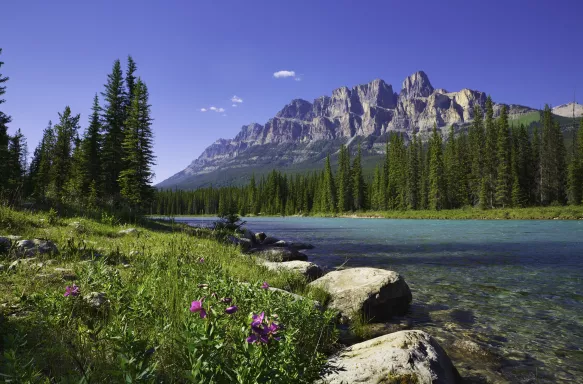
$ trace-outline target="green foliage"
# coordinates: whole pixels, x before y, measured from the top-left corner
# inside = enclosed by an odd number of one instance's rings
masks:
[[[147,226],[158,230],[138,227],[141,236],[118,236],[119,227],[78,218],[66,219],[64,225],[81,220],[84,230],[71,237],[71,225],[52,226],[38,216],[0,208],[0,218],[25,224],[20,233],[28,237],[44,237],[58,244],[60,252],[51,266],[73,269],[81,295],[64,297],[65,287],[74,285],[52,274],[31,280],[26,269],[4,274],[0,292],[7,305],[0,309],[0,336],[3,341],[3,354],[0,358],[0,373],[16,382],[189,382],[212,383],[235,382],[309,383],[317,379],[336,336],[333,325],[334,313],[317,311],[310,300],[295,300],[279,292],[259,288],[263,282],[310,297],[326,300],[320,291],[310,289],[305,278],[297,274],[272,272],[241,255],[236,247],[222,245],[213,240],[192,236],[204,232],[172,224],[150,222]],[[262,313],[282,326],[277,333],[281,340],[270,339],[267,344],[249,344],[246,340],[251,334],[251,315]],[[205,318],[189,310],[191,303],[204,297],[202,304],[207,313]],[[104,300],[96,307],[83,298],[92,292],[102,292]],[[233,314],[226,313],[226,308],[235,305],[238,309]],[[93,261],[84,261],[97,253],[103,255]],[[222,298],[232,298],[232,303],[224,303]]]
[[[429,175],[429,205],[432,210],[440,210],[446,208],[445,204],[446,202],[446,193],[445,186],[442,142],[441,133],[437,131],[437,127],[434,126],[429,149],[430,156]]]

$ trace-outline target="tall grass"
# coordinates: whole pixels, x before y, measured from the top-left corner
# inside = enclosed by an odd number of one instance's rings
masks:
[[[105,219],[98,221],[87,218],[56,218],[46,213],[36,214],[0,208],[0,235],[14,234],[29,238],[43,238],[53,240],[60,249],[59,255],[42,255],[34,262],[10,272],[5,267],[0,273],[0,381],[15,382],[70,382],[99,383],[103,382],[288,383],[308,383],[317,378],[336,337],[333,325],[334,313],[315,310],[312,300],[296,301],[284,294],[259,288],[263,283],[322,300],[327,299],[322,292],[310,289],[305,279],[299,275],[269,271],[247,256],[243,256],[236,247],[220,244],[211,234],[168,223],[149,223],[130,236],[117,234],[124,227]],[[246,340],[253,332],[250,326],[253,314],[266,313],[265,325],[271,320],[281,327],[266,343],[250,343]],[[64,296],[66,286],[73,285],[71,274],[54,268],[71,269],[76,277],[75,283],[82,293],[78,296]],[[96,308],[83,297],[92,292],[103,292],[105,301]],[[208,315],[204,318],[189,309],[191,302],[201,300]],[[15,254],[0,255],[0,264],[9,265]],[[229,315],[225,309],[234,306],[238,308]]]

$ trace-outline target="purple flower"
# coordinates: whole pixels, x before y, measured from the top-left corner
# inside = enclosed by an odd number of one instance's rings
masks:
[[[261,286],[262,289],[267,289],[265,290],[269,289],[270,286],[269,285],[267,282],[263,282],[263,284]]]
[[[267,322],[264,312],[260,313],[262,314],[252,316],[251,329],[251,334],[246,340],[248,343],[267,344],[271,338],[277,341],[281,339],[277,335],[277,333],[280,328],[279,324],[272,321]]]
[[[80,288],[74,284],[72,286],[68,286],[66,287],[66,291],[64,295],[65,297],[72,296],[78,296],[80,293]]]
[[[237,312],[238,308],[237,306],[231,306],[227,308],[226,307],[225,312],[228,314],[232,314],[236,312]]]
[[[191,304],[190,311],[194,313],[199,312],[201,318],[205,318],[207,315],[206,310],[203,308],[202,303],[204,299],[205,298],[203,298],[198,301],[193,301]]]
[[[232,298],[224,297],[226,298],[222,298],[220,301],[224,303],[230,303],[232,302]]]
[[[199,264],[200,263],[204,263],[205,259],[202,257],[198,259]]]

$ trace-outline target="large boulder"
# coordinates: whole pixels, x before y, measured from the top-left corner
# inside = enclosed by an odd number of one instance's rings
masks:
[[[32,240],[21,240],[16,243],[16,250],[17,254],[22,255],[28,257],[32,257],[38,254],[42,255],[45,254],[54,254],[58,253],[58,249],[54,243],[47,240],[36,239]]]
[[[307,261],[308,257],[304,254],[293,249],[283,248],[268,248],[262,247],[260,248],[255,248],[251,250],[254,254],[265,259],[269,261],[280,262],[284,262],[296,260]]]
[[[434,338],[421,330],[407,330],[393,333],[373,339],[351,346],[330,360],[331,370],[324,376],[320,382],[330,384],[353,383],[371,384],[386,383],[446,384],[456,384],[461,382],[460,376],[447,354]]]
[[[378,322],[388,320],[393,316],[405,314],[412,299],[411,291],[403,278],[397,272],[380,269],[370,268],[354,268],[331,272],[309,284],[326,290],[331,296],[329,307],[339,311],[344,321],[350,321],[354,315],[362,314],[367,321]]]
[[[282,240],[280,240],[270,245],[277,247],[286,247],[292,249],[298,250],[313,249],[314,247],[313,245],[305,243],[297,242],[289,242]]]
[[[282,270],[295,272],[304,275],[309,281],[314,280],[322,276],[323,272],[321,268],[317,265],[313,263],[305,261],[295,260],[294,261],[282,262],[277,262],[263,261],[261,264],[271,270]]]

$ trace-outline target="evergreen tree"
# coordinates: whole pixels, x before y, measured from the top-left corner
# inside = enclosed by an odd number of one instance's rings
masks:
[[[507,107],[503,105],[498,122],[498,132],[496,158],[497,168],[496,189],[496,204],[504,208],[510,204],[511,200],[511,194],[512,176],[510,164],[510,140],[508,120],[508,114]]]
[[[365,184],[362,171],[361,160],[361,148],[359,143],[357,154],[353,162],[351,173],[352,175],[353,206],[355,210],[362,210],[366,207],[364,206],[365,194]]]
[[[124,156],[123,160],[125,167],[120,174],[119,181],[122,196],[135,208],[139,208],[149,201],[153,192],[150,184],[153,175],[151,169],[153,161],[151,122],[147,88],[143,82],[138,78],[135,88],[130,111],[128,119],[125,123],[126,128],[125,137],[123,144]]]
[[[351,210],[351,195],[350,160],[350,156],[349,151],[345,145],[342,145],[339,153],[339,166],[337,176],[337,205],[339,213]]]
[[[471,173],[469,181],[470,189],[470,203],[474,205],[478,204],[480,200],[480,195],[482,183],[482,179],[484,175],[485,161],[485,138],[483,118],[483,111],[477,103],[473,109],[474,120],[471,126],[469,135],[470,137],[471,169]]]
[[[47,194],[49,186],[51,182],[51,172],[53,161],[53,156],[55,149],[56,139],[54,129],[50,120],[46,129],[45,128],[38,152],[35,151],[35,158],[33,159],[33,163],[38,163],[38,170],[33,173],[31,171],[31,175],[33,186],[33,193],[35,198],[42,200],[44,200]]]
[[[419,145],[416,134],[413,134],[413,139],[408,148],[407,163],[407,208],[414,210],[418,209],[420,196],[419,185],[420,170],[419,157]]]
[[[26,170],[27,152],[26,141],[19,128],[15,134],[10,137],[8,151],[8,180],[7,187],[11,201],[14,203],[18,202],[22,197],[23,193],[24,179]]]
[[[9,154],[8,150],[9,144],[8,125],[11,121],[10,117],[0,110],[0,200],[4,192],[8,185],[9,171]],[[0,72],[0,105],[6,101],[2,97],[6,92],[6,86],[2,85],[10,79],[4,76]],[[0,69],[5,62],[0,61]],[[0,47],[0,54],[2,53],[2,49]]]
[[[493,118],[493,103],[491,98],[489,95],[486,102],[485,135],[486,146],[484,160],[484,174],[485,180],[482,184],[482,187],[486,189],[480,195],[486,200],[480,205],[483,207],[493,208],[495,200],[495,193],[497,148],[498,131]]]
[[[569,203],[571,204],[578,205],[582,203],[583,197],[583,119],[582,117],[577,134],[573,152],[574,152],[573,156],[569,165],[569,174],[568,178],[569,192]]]
[[[81,144],[80,159],[80,172],[83,179],[81,183],[81,189],[82,193],[87,194],[92,190],[98,194],[101,189],[101,133],[102,128],[100,118],[100,108],[97,93],[94,98],[89,125],[85,133]]]
[[[332,173],[329,154],[326,158],[325,167],[323,175],[322,188],[322,192],[321,199],[322,205],[321,209],[325,212],[334,212],[336,205],[336,199],[334,179]]]
[[[540,193],[541,204],[546,205],[554,202],[565,203],[566,192],[565,183],[566,179],[565,174],[566,170],[565,161],[565,156],[566,152],[564,144],[564,139],[559,124],[553,121],[552,113],[550,107],[546,104],[543,114],[543,122],[541,138],[540,155],[540,175],[541,179],[540,184],[541,188]]]
[[[108,80],[102,95],[105,101],[105,105],[103,109],[103,137],[102,158],[103,186],[105,194],[110,197],[115,197],[120,191],[118,183],[118,179],[123,168],[128,166],[122,162],[124,155],[123,151],[125,110],[124,85],[123,76],[120,61],[116,60],[114,63],[112,73],[108,75]]]
[[[430,210],[440,210],[444,208],[446,196],[445,189],[445,183],[443,157],[443,153],[441,133],[438,132],[435,124],[434,126],[429,149],[429,156],[430,160],[429,167],[429,192],[428,197]]]
[[[55,130],[56,138],[54,147],[51,171],[50,170],[51,178],[52,190],[57,201],[61,201],[64,195],[66,183],[69,181],[72,162],[72,153],[74,149],[75,140],[79,127],[79,123],[80,115],[73,116],[68,105],[63,113],[59,113],[59,124],[55,125]]]

